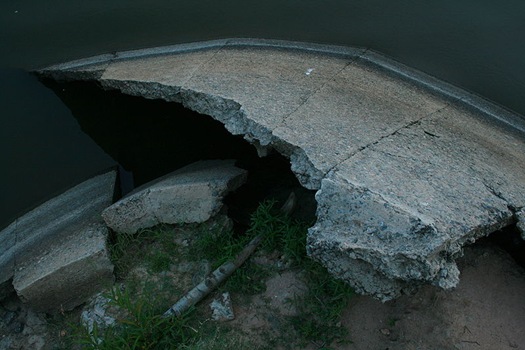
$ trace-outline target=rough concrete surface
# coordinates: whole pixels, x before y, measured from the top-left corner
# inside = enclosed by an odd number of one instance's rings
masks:
[[[146,50],[82,60],[44,69],[41,74],[61,79],[94,79],[107,89],[118,89],[128,94],[180,102],[190,109],[209,115],[222,122],[232,134],[241,134],[258,148],[260,155],[273,148],[290,159],[292,170],[305,187],[318,190],[318,220],[308,233],[308,253],[361,292],[371,294],[382,300],[392,299],[422,283],[430,283],[447,289],[458,284],[458,271],[455,261],[464,245],[503,226],[516,222],[520,216],[515,214],[525,206],[525,124],[522,118],[487,101],[367,50],[275,41],[233,39],[185,46]]]
[[[524,241],[525,239],[525,209],[520,210],[522,211],[517,212],[516,217],[518,221],[517,226],[519,231],[521,232],[521,236]]]
[[[116,174],[115,170],[105,174],[94,177],[74,187],[44,203],[16,220],[6,228],[0,232],[0,287],[12,289],[9,282],[19,267],[35,257],[55,247],[57,243],[65,242],[73,235],[94,223],[102,222],[100,215],[103,209],[112,204]]]
[[[234,167],[234,160],[215,160],[213,161],[202,161],[189,165],[142,186],[136,189],[114,204],[103,211],[102,215],[107,225],[115,231],[123,233],[134,233],[141,229],[148,228],[163,223],[173,224],[178,223],[189,223],[204,222],[219,212],[222,205],[222,199],[225,194],[236,189],[245,182],[247,174],[245,170]]]
[[[113,282],[113,268],[106,245],[108,229],[101,223],[82,228],[75,234],[60,242],[56,242],[47,250],[20,265],[15,273],[13,284],[19,297],[26,303],[32,306],[35,310],[55,313],[65,310],[70,310],[86,301],[90,296]]]

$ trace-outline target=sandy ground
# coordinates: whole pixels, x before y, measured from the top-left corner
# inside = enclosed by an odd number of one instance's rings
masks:
[[[455,290],[446,291],[430,286],[423,287],[416,294],[402,297],[394,301],[383,303],[366,296],[355,296],[342,314],[341,325],[349,330],[351,343],[342,345],[332,344],[332,348],[338,350],[393,350],[474,349],[478,350],[525,349],[525,272],[504,250],[489,244],[478,244],[465,249],[465,256],[458,261],[461,272],[461,282]],[[294,271],[285,271],[269,279],[265,293],[253,297],[250,303],[234,303],[236,319],[230,323],[235,328],[239,328],[253,339],[265,342],[269,331],[281,339],[287,339],[279,322],[282,317],[295,313],[287,300],[297,294],[304,292],[304,285]],[[43,316],[35,314],[14,301],[3,301],[0,309],[3,322],[0,322],[0,349],[53,349]],[[311,343],[306,349],[321,349]],[[13,319],[7,324],[7,317]]]
[[[525,273],[505,252],[494,246],[485,245],[466,249],[464,258],[459,261],[461,273],[461,282],[455,290],[446,291],[430,286],[424,287],[413,296],[406,296],[384,304],[369,297],[360,296],[355,298],[343,316],[342,324],[349,329],[352,343],[339,349],[387,349],[391,350],[398,349],[524,349],[525,341]]]
[[[488,245],[478,245],[465,250],[465,255],[459,262],[461,273],[461,282],[455,290],[445,291],[432,287],[425,287],[413,296],[404,296],[395,301],[383,304],[368,297],[356,297],[343,316],[343,324],[349,329],[353,343],[339,349],[488,349],[525,349],[525,273],[505,252],[496,247]]]
[[[495,246],[488,244],[478,244],[465,250],[465,256],[458,261],[461,272],[461,281],[457,288],[448,292],[431,286],[422,287],[416,294],[402,297],[394,301],[382,303],[368,296],[355,296],[342,315],[341,325],[349,330],[351,343],[343,345],[332,344],[331,348],[339,350],[401,350],[460,349],[471,350],[525,349],[525,272],[506,252]],[[285,299],[301,291],[300,280],[292,273],[285,273],[268,281],[266,292],[258,298],[256,297],[248,308],[237,307],[237,319],[232,322],[245,331],[259,333],[270,330],[278,331],[277,321],[281,315],[293,313]],[[317,349],[320,347],[311,345],[307,349]]]

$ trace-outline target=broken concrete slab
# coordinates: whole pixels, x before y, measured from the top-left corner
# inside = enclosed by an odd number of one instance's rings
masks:
[[[295,111],[278,127],[273,130],[274,136],[296,146],[305,153],[305,158],[319,171],[315,174],[311,171],[304,174],[296,171],[302,183],[308,188],[319,188],[321,179],[335,166],[368,145],[425,116],[434,113],[445,106],[445,102],[420,89],[364,66],[348,65],[332,80],[328,82]],[[292,170],[301,163],[300,156],[292,158]]]
[[[200,91],[229,100],[233,100],[242,106],[242,111],[245,115],[244,119],[252,120],[254,124],[271,130],[281,123],[291,113],[302,104],[321,86],[328,80],[337,75],[348,63],[348,59],[332,57],[321,57],[299,51],[292,52],[286,51],[248,48],[238,47],[234,48],[224,47],[215,54],[213,58],[193,74],[191,78],[184,85],[185,92]],[[250,126],[234,127],[229,126],[233,133],[246,135]],[[238,119],[224,125],[238,124],[241,120]],[[253,96],[266,96],[262,99],[254,99]],[[251,83],[246,86],[245,79],[250,79]],[[231,65],[237,67],[232,72]]]
[[[319,190],[317,223],[309,231],[307,248],[310,255],[328,267],[334,275],[345,280],[361,292],[371,294],[382,300],[391,299],[421,283],[432,283],[448,289],[458,282],[458,273],[454,261],[461,253],[461,247],[505,225],[517,222],[516,212],[524,207],[525,123],[523,118],[475,96],[367,50],[275,41],[243,40],[231,39],[194,51],[172,49],[163,56],[134,55],[143,67],[136,74],[131,68],[135,61],[115,58],[96,80],[107,88],[120,89],[124,92],[179,101],[189,108],[211,116],[224,124],[231,133],[244,135],[263,154],[271,148],[290,158],[292,171],[306,188]],[[181,68],[200,55],[204,57],[182,79],[174,73],[171,59],[182,61]],[[76,66],[67,79],[81,78],[83,63]],[[60,68],[51,67],[42,72],[51,75]],[[151,64],[155,72],[149,75],[147,69]]]
[[[448,107],[415,124],[409,126],[365,149],[337,166],[324,181],[317,195],[319,220],[309,233],[309,254],[322,262],[337,275],[347,280],[359,291],[374,294],[385,301],[399,295],[401,285],[411,286],[423,281],[445,288],[455,287],[460,276],[454,261],[461,253],[462,246],[514,222],[513,209],[525,206],[525,174],[522,170],[525,145],[518,137],[496,127],[480,116],[455,107]],[[360,270],[370,270],[356,282],[347,276],[357,273],[346,271],[350,265],[353,269],[357,260],[361,266]],[[374,276],[374,271],[387,280],[381,282],[382,290],[377,292],[377,281],[364,276]],[[499,169],[507,169],[503,174]]]
[[[35,310],[55,313],[65,310],[70,310],[86,301],[93,294],[112,283],[114,279],[113,272],[113,265],[110,260],[106,244],[108,229],[101,223],[95,224],[80,228],[76,234],[68,237],[63,241],[55,242],[44,251],[18,265],[13,281],[16,292],[23,302],[32,306]]]
[[[214,160],[212,161],[202,161],[189,165],[142,186],[136,189],[114,204],[103,211],[102,215],[107,225],[116,232],[125,233],[134,233],[141,229],[148,228],[163,223],[171,224],[178,223],[189,223],[204,222],[219,212],[222,205],[222,199],[225,194],[236,189],[246,181],[247,172],[234,166],[234,160]]]
[[[96,176],[74,187],[44,203],[16,220],[6,228],[0,232],[0,281],[0,285],[12,278],[19,265],[36,256],[57,242],[66,241],[71,235],[75,235],[80,229],[96,222],[102,222],[100,214],[113,200],[116,171],[111,171],[107,173]]]

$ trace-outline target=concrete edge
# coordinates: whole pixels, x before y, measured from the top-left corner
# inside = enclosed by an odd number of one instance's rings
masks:
[[[419,87],[432,93],[445,98],[461,105],[475,112],[477,112],[492,119],[525,135],[525,117],[507,108],[487,99],[482,96],[454,85],[423,72],[405,65],[380,53],[368,49],[363,55],[358,58],[358,62],[360,61],[384,72],[412,83]]]
[[[421,88],[467,108],[484,116],[511,131],[518,132],[521,136],[525,136],[525,117],[481,96],[446,82],[428,74],[405,65],[382,54],[366,48],[280,40],[268,39],[238,38],[223,39],[186,43],[167,46],[149,48],[120,52],[112,54],[104,54],[63,63],[36,70],[37,73],[43,74],[47,71],[72,70],[109,63],[142,58],[166,55],[226,48],[266,48],[297,51],[344,57],[366,64],[393,76],[409,82]]]

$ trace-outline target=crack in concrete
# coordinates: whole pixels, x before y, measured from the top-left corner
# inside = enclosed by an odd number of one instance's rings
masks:
[[[357,59],[363,56],[368,50],[366,50],[360,55],[352,58],[340,69],[329,77],[325,79],[323,83],[303,100],[295,109],[283,117],[280,123],[276,127],[276,129],[283,126],[286,121],[303,106],[314,96],[319,93],[322,89],[337,78],[346,68],[355,63]]]
[[[207,60],[206,61],[196,65],[194,70],[192,71],[187,79],[181,83],[180,89],[182,89],[184,84],[186,84],[194,78],[197,73],[201,71],[201,68],[206,66],[215,59],[219,52],[220,52],[225,48],[225,44],[217,48],[213,53],[211,57]]]
[[[440,108],[425,115],[398,128],[392,132],[386,135],[380,137],[374,141],[360,147],[355,151],[350,154],[345,158],[341,161],[336,164],[326,171],[323,177],[325,177],[332,172],[336,171],[339,166],[352,158],[358,154],[378,144],[384,140],[389,138],[397,134],[404,129],[408,129],[413,126],[420,124],[424,120],[444,110],[450,106],[450,104],[446,104],[445,106]]]
[[[512,209],[513,207],[510,203],[503,195],[500,191],[495,190],[493,186],[488,184],[487,183],[483,181],[483,185],[488,189],[491,194],[505,202],[510,211],[514,213],[514,209]]]

